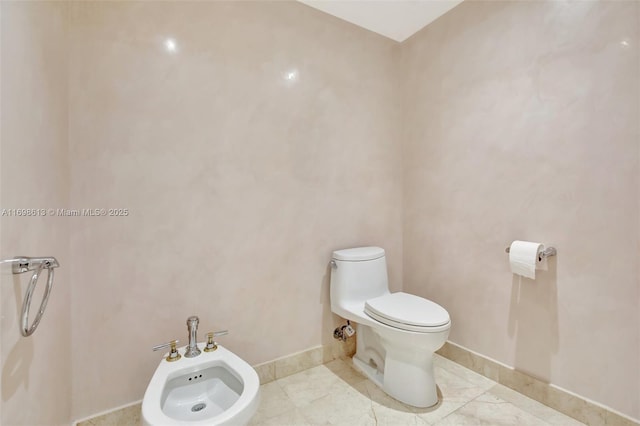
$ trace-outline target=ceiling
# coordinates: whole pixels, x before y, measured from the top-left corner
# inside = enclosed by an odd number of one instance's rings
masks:
[[[297,0],[307,5],[399,42],[403,41],[463,1],[464,0]]]

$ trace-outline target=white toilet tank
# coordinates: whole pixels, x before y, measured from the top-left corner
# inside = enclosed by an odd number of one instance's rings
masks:
[[[364,305],[366,300],[389,293],[385,253],[384,249],[377,247],[362,247],[333,251],[330,287],[331,310],[339,315],[348,306],[352,306],[357,303]]]

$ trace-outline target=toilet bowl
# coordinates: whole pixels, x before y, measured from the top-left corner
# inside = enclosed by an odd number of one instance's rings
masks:
[[[443,307],[427,299],[401,292],[391,293],[388,286],[385,251],[378,247],[362,247],[333,251],[330,291],[332,312],[357,323],[356,350],[353,360],[354,366],[391,396],[404,403],[418,407],[429,407],[435,405],[438,401],[432,361],[434,352],[445,344],[451,325],[449,314]]]
[[[204,352],[193,358],[182,357],[176,361],[170,362],[164,359],[159,364],[146,390],[142,405],[143,426],[174,425],[182,425],[187,424],[196,426],[213,425],[246,425],[257,410],[259,403],[259,379],[257,373],[249,364],[227,349],[219,345],[215,351]],[[185,346],[179,350],[183,354]]]

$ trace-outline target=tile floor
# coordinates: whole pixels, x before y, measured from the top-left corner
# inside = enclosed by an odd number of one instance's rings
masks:
[[[477,425],[508,425],[521,426],[548,425],[575,426],[583,424],[554,410],[440,356],[435,354],[435,369],[436,379],[441,395],[440,401],[436,407],[428,409],[419,409],[405,405],[388,396],[369,380],[351,368],[350,361],[336,360],[266,384],[261,386],[261,405],[251,422],[250,426],[265,425],[287,426],[292,425],[342,425],[346,426],[369,425],[447,425],[454,426]]]

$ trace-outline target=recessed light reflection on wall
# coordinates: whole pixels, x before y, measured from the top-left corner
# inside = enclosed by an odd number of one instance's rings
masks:
[[[299,73],[297,69],[292,69],[285,71],[283,74],[283,79],[286,85],[290,86],[296,83],[299,79]]]
[[[177,52],[178,47],[177,46],[176,40],[172,38],[168,38],[164,40],[164,47],[166,51],[170,53],[174,53]]]
[[[292,81],[290,80],[295,80],[297,77],[297,72],[295,71],[291,71],[286,73],[286,79]]]
[[[625,38],[620,41],[620,45],[624,48],[628,48],[630,45],[630,40],[627,38]]]

